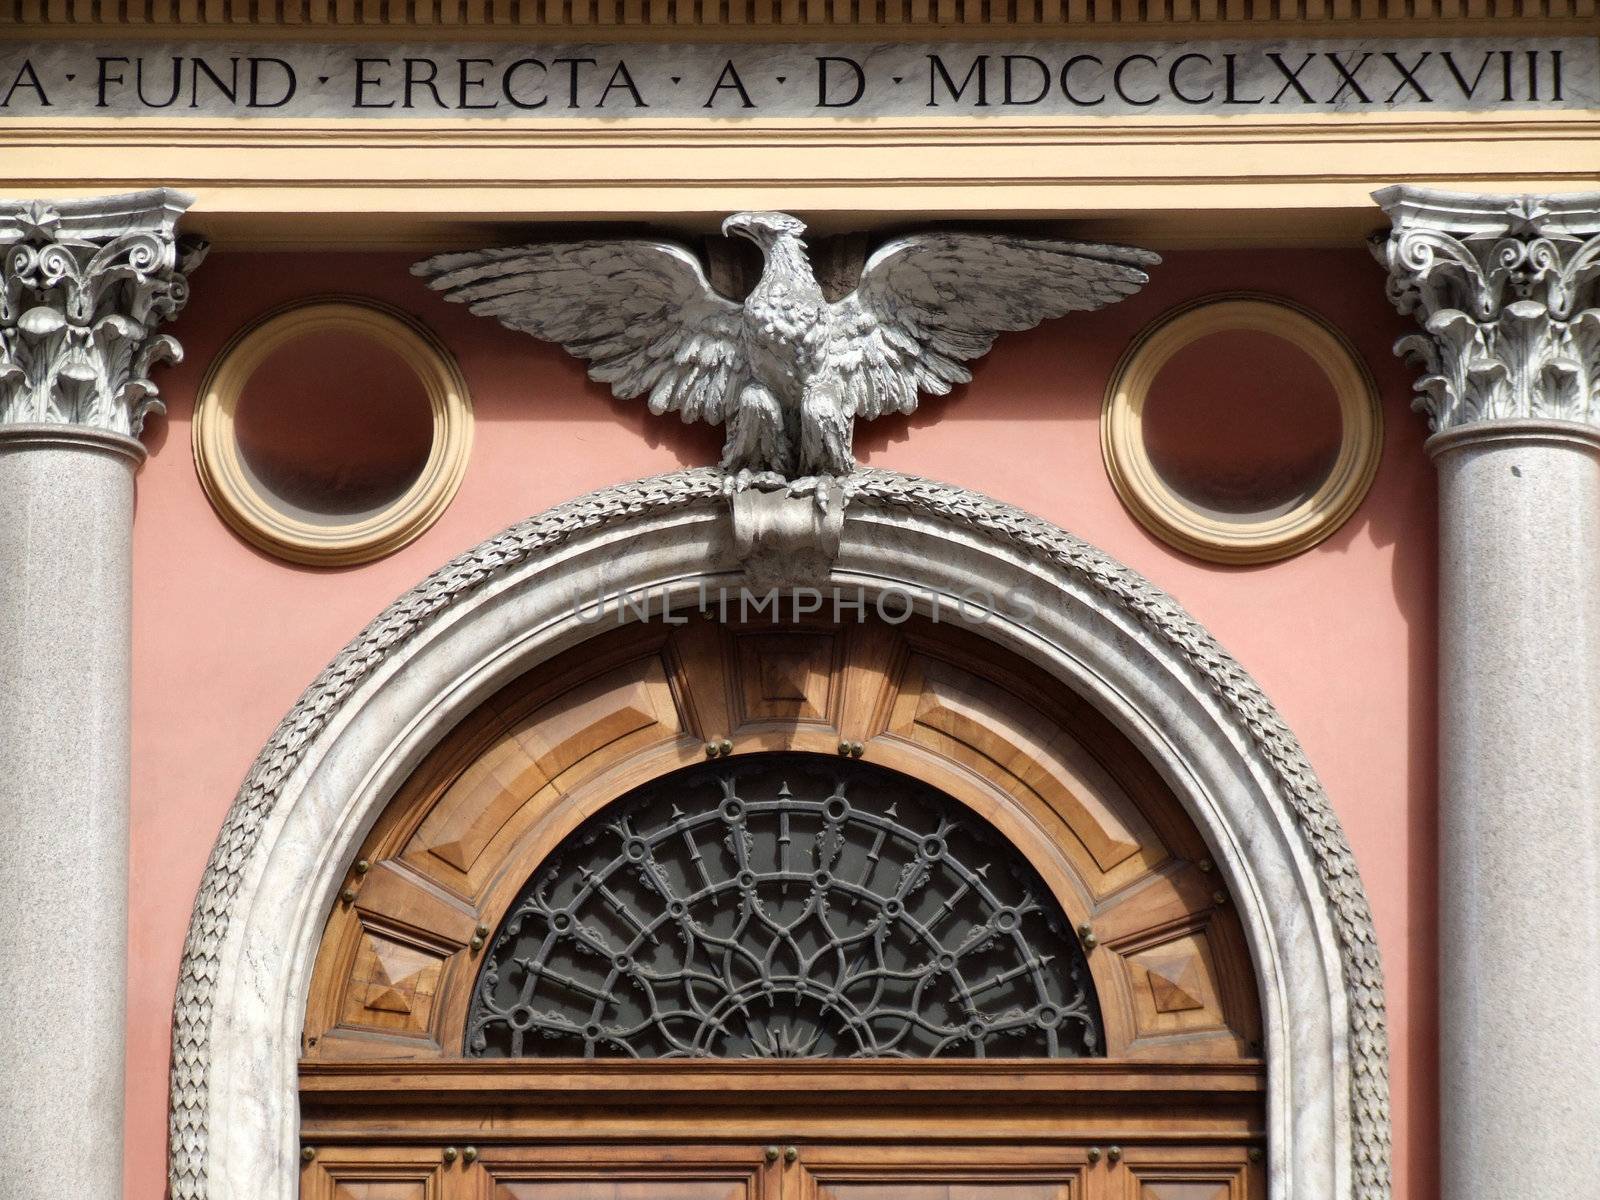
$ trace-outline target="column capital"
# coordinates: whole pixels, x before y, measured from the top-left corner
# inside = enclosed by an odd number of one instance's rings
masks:
[[[182,359],[176,339],[153,331],[181,309],[189,296],[185,273],[198,264],[204,246],[180,249],[175,226],[193,198],[167,188],[112,196],[62,200],[0,201],[0,433],[68,426],[93,434],[138,438],[147,414],[165,410],[149,374],[153,365]]]
[[[1600,426],[1600,192],[1545,196],[1470,194],[1394,185],[1373,194],[1393,224],[1389,234],[1375,236],[1374,251],[1389,271],[1388,296],[1401,313],[1415,316],[1426,332],[1398,339],[1395,352],[1421,368],[1414,404],[1436,434],[1490,420],[1559,420]]]

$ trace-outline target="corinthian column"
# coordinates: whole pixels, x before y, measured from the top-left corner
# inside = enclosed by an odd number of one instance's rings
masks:
[[[122,1190],[124,1022],[126,964],[131,562],[134,474],[145,455],[137,437],[147,414],[162,408],[148,374],[153,364],[178,358],[177,343],[151,331],[183,306],[187,290],[177,262],[173,225],[190,200],[173,192],[155,191],[103,199],[0,204],[0,1065],[0,1191],[16,1200],[62,1196],[113,1200]]]
[[[1396,187],[1375,194],[1394,224],[1383,249],[1392,301],[1425,328],[1396,346],[1422,369],[1415,406],[1429,417],[1440,490],[1440,723],[1441,1104],[1443,1200],[1512,1200],[1595,1195],[1600,1148],[1600,236],[1600,194],[1542,197],[1471,196]]]

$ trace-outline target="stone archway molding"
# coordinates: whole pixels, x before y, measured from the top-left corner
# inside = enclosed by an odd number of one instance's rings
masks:
[[[226,818],[199,890],[181,967],[175,1013],[169,1147],[171,1200],[294,1200],[298,1175],[297,1059],[305,997],[323,921],[367,831],[416,762],[469,711],[509,680],[593,634],[598,598],[621,619],[622,593],[693,608],[703,588],[739,584],[740,569],[719,470],[696,469],[621,485],[574,500],[520,523],[450,562],[388,608],[336,657],[289,712],[257,759]],[[1290,730],[1250,676],[1171,597],[1077,538],[1020,510],[953,486],[874,469],[853,474],[832,584],[851,593],[959,596],[976,588],[1008,600],[986,615],[981,632],[1037,664],[1093,702],[1155,763],[1207,840],[1246,930],[1259,982],[1266,1047],[1269,1193],[1280,1200],[1389,1200],[1387,1043],[1381,970],[1372,919],[1352,855],[1321,786]]]

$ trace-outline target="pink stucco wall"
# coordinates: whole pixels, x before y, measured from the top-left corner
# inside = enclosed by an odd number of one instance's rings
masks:
[[[1168,589],[1255,675],[1295,729],[1327,787],[1353,846],[1375,911],[1388,984],[1398,1199],[1436,1198],[1433,663],[1434,487],[1420,420],[1407,412],[1409,376],[1388,351],[1402,325],[1384,303],[1381,273],[1362,250],[1170,254],[1145,293],[1112,309],[1002,339],[966,389],[925,403],[916,416],[863,426],[856,441],[863,461],[956,482],[1015,503],[1072,530]],[[216,254],[196,275],[194,300],[176,328],[189,358],[161,378],[171,413],[152,422],[135,523],[135,644],[126,1195],[142,1200],[164,1194],[166,1089],[173,990],[193,895],[224,813],[261,743],[326,661],[388,602],[443,561],[516,520],[600,485],[716,459],[717,432],[647,417],[641,403],[615,401],[560,352],[438,301],[407,274],[410,255]],[[1354,518],[1327,542],[1291,561],[1258,568],[1222,568],[1183,557],[1146,533],[1121,509],[1100,462],[1097,420],[1108,373],[1133,334],[1160,311],[1194,296],[1238,288],[1285,294],[1329,317],[1357,343],[1386,396],[1387,446],[1374,488]],[[212,514],[195,475],[189,447],[192,400],[204,370],[229,335],[260,312],[290,299],[334,292],[376,296],[416,313],[455,350],[471,387],[478,425],[470,469],[457,500],[432,531],[388,559],[345,571],[296,568],[249,548]]]

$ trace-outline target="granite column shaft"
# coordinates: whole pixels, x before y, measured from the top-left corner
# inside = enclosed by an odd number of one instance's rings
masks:
[[[0,1177],[11,1200],[47,1200],[67,1192],[84,1200],[111,1200],[122,1195],[125,1010],[127,963],[132,529],[135,473],[146,452],[137,438],[146,413],[160,407],[147,370],[178,353],[176,343],[151,332],[181,306],[187,291],[177,261],[174,225],[188,198],[158,191],[104,199],[0,205],[0,971]]]
[[[1600,380],[1600,312],[1595,309],[1600,196],[1495,198],[1395,188],[1377,194],[1395,226],[1384,247],[1392,300],[1426,329],[1397,347],[1422,366],[1418,403],[1436,430],[1428,443],[1439,477],[1441,1159],[1444,1199],[1574,1196],[1593,1193],[1600,1134],[1600,1041],[1594,1024],[1600,984]]]

